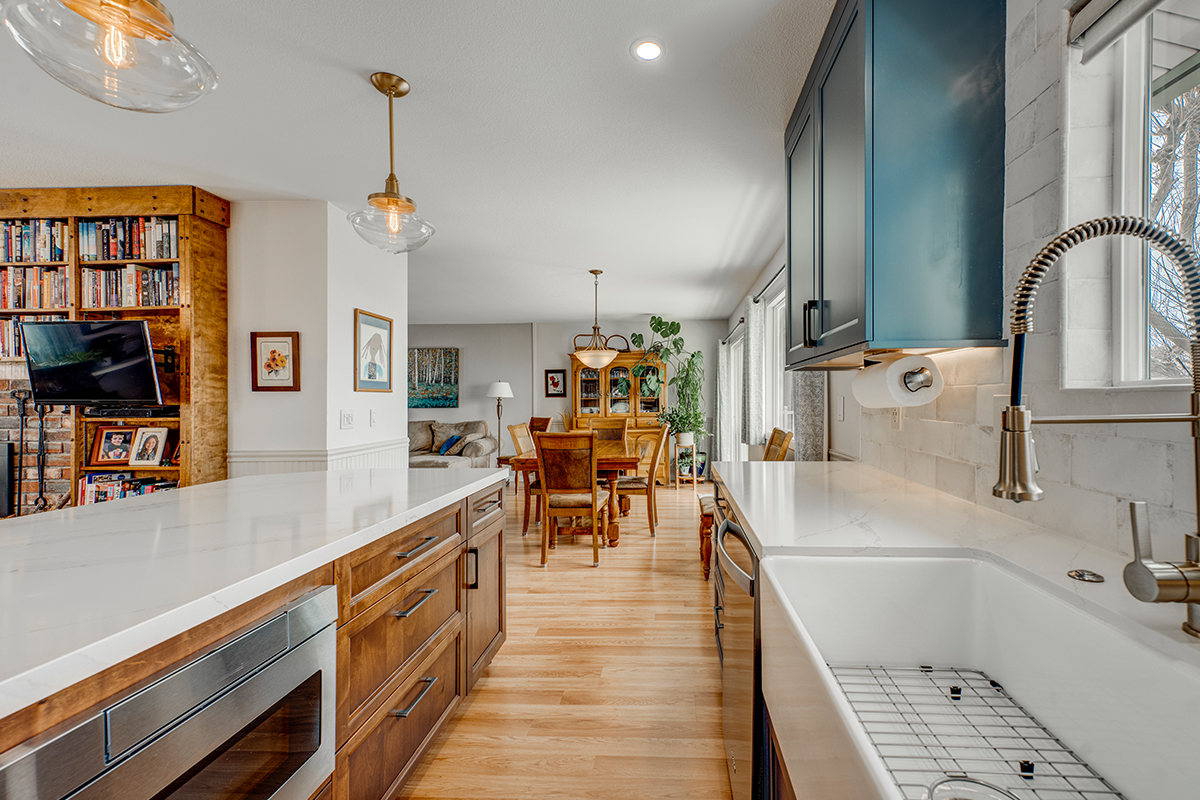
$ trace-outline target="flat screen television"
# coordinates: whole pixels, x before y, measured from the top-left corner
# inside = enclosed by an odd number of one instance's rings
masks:
[[[137,407],[163,405],[147,323],[140,320],[116,320],[112,321],[28,321],[21,325],[34,402],[38,404]]]

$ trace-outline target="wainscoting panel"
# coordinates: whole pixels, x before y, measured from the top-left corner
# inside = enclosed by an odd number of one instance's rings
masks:
[[[329,450],[230,451],[228,455],[229,478],[253,475],[364,468],[406,468],[408,463],[409,439],[405,438]]]

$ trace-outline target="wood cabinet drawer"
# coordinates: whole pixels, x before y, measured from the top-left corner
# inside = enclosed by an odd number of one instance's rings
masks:
[[[392,533],[336,561],[335,568],[339,606],[339,625],[344,624],[376,603],[410,577],[450,552],[460,549],[465,529],[462,504],[456,503],[451,506]]]
[[[469,528],[468,535],[473,536],[486,530],[498,522],[503,522],[505,513],[504,494],[506,482],[502,481],[472,495],[467,499]]]
[[[333,800],[333,788],[332,781],[325,784],[310,800]]]
[[[440,630],[455,623],[461,615],[464,603],[462,561],[456,549],[408,580],[340,629],[338,633],[338,746],[383,702],[387,686],[415,664],[420,652]]]
[[[467,584],[466,651],[466,692],[470,692],[506,638],[506,583],[504,553],[504,526],[501,520],[488,528],[486,533],[471,538],[468,544],[465,566]]]
[[[410,676],[406,678],[338,753],[334,782],[336,800],[389,800],[397,795],[441,725],[462,697],[460,675],[462,652],[462,625],[438,637],[430,654]]]

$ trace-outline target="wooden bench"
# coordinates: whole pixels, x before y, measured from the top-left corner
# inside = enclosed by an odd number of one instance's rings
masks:
[[[699,552],[704,578],[707,582],[710,574],[712,549],[712,536],[711,536],[716,505],[715,497],[711,495],[706,495],[698,497],[700,506],[699,547]]]

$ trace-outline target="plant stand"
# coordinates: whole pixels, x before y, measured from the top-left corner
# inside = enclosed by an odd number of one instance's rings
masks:
[[[698,480],[696,469],[697,445],[694,443],[690,445],[682,445],[676,444],[675,465],[673,470],[674,474],[674,488],[677,489],[681,481],[690,482],[695,490]],[[691,458],[690,465],[690,472],[681,475],[678,466],[681,451],[690,451]]]

